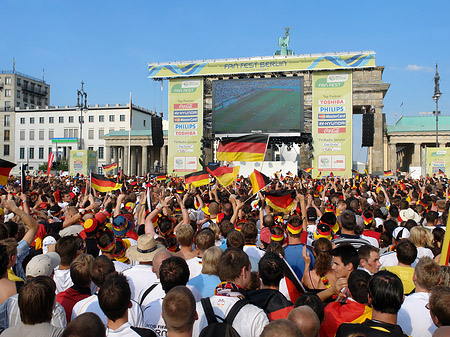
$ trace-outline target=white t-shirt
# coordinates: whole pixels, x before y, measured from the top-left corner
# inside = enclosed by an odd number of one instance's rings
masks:
[[[190,273],[189,278],[190,279],[191,279],[201,274],[202,268],[202,259],[199,257],[195,257],[188,260],[186,260],[186,262],[189,268]]]
[[[361,234],[361,238],[366,240],[373,246],[377,248],[379,248],[379,243],[377,239],[373,237],[362,235]]]
[[[113,263],[117,272],[123,272],[128,269],[132,267],[132,265],[128,264],[115,260],[113,260]]]
[[[416,259],[411,266],[412,266],[414,269],[417,264],[420,258],[424,257],[428,257],[432,259],[434,259],[434,256],[432,252],[429,248],[421,247],[417,247],[417,255]]]
[[[243,247],[243,251],[249,256],[251,256],[259,261],[264,255],[265,253],[266,252],[260,249],[255,245],[246,245]]]
[[[98,300],[97,293],[76,303],[73,308],[72,312],[71,321],[75,318],[83,313],[87,312],[91,312],[97,314],[105,325],[106,326],[107,322],[107,318],[101,309]],[[143,314],[141,309],[138,303],[132,300],[132,307],[128,309],[128,320],[132,326],[139,327],[143,327]]]
[[[122,274],[126,276],[130,286],[131,293],[131,297],[134,301],[139,302],[140,298],[139,299],[139,295],[144,289],[144,291],[154,283],[157,281],[157,276],[153,271],[151,265],[145,265],[139,264],[141,265],[136,265],[124,271]]]
[[[431,318],[429,309],[424,306],[428,305],[430,293],[418,292],[405,297],[405,299],[398,313],[397,319],[397,323],[408,336],[415,337],[431,337],[437,328],[434,324]]]
[[[107,328],[106,331],[106,336],[111,337],[139,337],[142,335],[135,331],[129,322],[124,323],[122,326],[115,330],[114,330]]]
[[[232,326],[237,331],[240,336],[251,337],[259,337],[261,334],[264,328],[269,322],[267,316],[263,310],[251,304],[247,304],[239,311],[234,320]],[[235,297],[221,296],[215,295],[210,298],[215,315],[223,318],[228,314],[232,307],[240,298]],[[196,309],[198,316],[198,320],[195,321],[193,329],[193,336],[199,336],[200,332],[208,325],[206,316],[203,309],[201,302],[197,302]]]
[[[55,281],[56,287],[56,294],[57,294],[64,291],[73,286],[73,283],[71,279],[70,273],[70,269],[63,270],[59,270],[59,266],[54,269],[54,275],[53,280]]]
[[[381,265],[380,269],[383,267],[396,266],[398,265],[398,261],[397,257],[396,252],[392,251],[384,253],[380,257],[380,261]]]
[[[157,281],[153,284],[157,284],[156,285],[152,290],[145,298],[141,305],[142,311],[149,304],[154,301],[165,297],[165,293],[163,289],[159,279],[157,279]],[[138,296],[139,300],[138,303],[140,303],[143,296],[145,292],[150,286],[148,288],[144,289],[140,292]]]

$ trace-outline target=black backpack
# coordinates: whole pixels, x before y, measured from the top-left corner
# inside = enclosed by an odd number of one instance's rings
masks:
[[[204,328],[202,330],[199,337],[241,337],[237,332],[232,326],[233,321],[238,313],[245,305],[250,303],[247,299],[242,299],[235,303],[226,317],[222,318],[216,315],[215,315],[209,298],[204,298],[200,300],[206,316],[208,325]],[[222,321],[220,322],[216,319],[218,318]]]

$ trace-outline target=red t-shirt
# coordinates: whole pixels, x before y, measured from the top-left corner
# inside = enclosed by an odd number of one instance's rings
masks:
[[[66,314],[67,323],[69,323],[71,320],[72,311],[74,306],[77,302],[90,296],[90,289],[88,288],[83,289],[82,292],[71,287],[64,291],[57,294],[56,301],[64,307]]]

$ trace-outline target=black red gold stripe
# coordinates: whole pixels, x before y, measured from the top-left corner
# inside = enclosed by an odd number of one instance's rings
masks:
[[[254,135],[248,135],[240,137],[229,138],[221,141],[219,144],[217,151],[217,159],[221,161],[263,161],[267,147],[268,135],[264,134],[256,134]]]

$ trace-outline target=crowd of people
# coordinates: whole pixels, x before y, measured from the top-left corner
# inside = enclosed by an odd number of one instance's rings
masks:
[[[322,177],[274,176],[264,190],[254,194],[250,178],[239,177],[231,186],[224,187],[214,182],[198,187],[186,186],[182,177],[171,177],[161,180],[149,174],[143,177],[117,177],[122,185],[120,189],[107,192],[95,191],[87,177],[28,177],[28,190],[23,193],[20,181],[12,176],[1,191],[0,228],[0,331],[4,336],[237,336],[245,337],[300,336],[308,337],[385,336],[450,336],[450,266],[439,264],[442,253],[449,254],[444,239],[449,207],[449,187],[445,175],[412,179],[408,175],[384,179],[361,174],[352,178]],[[283,207],[268,197],[273,190],[286,191]]]

